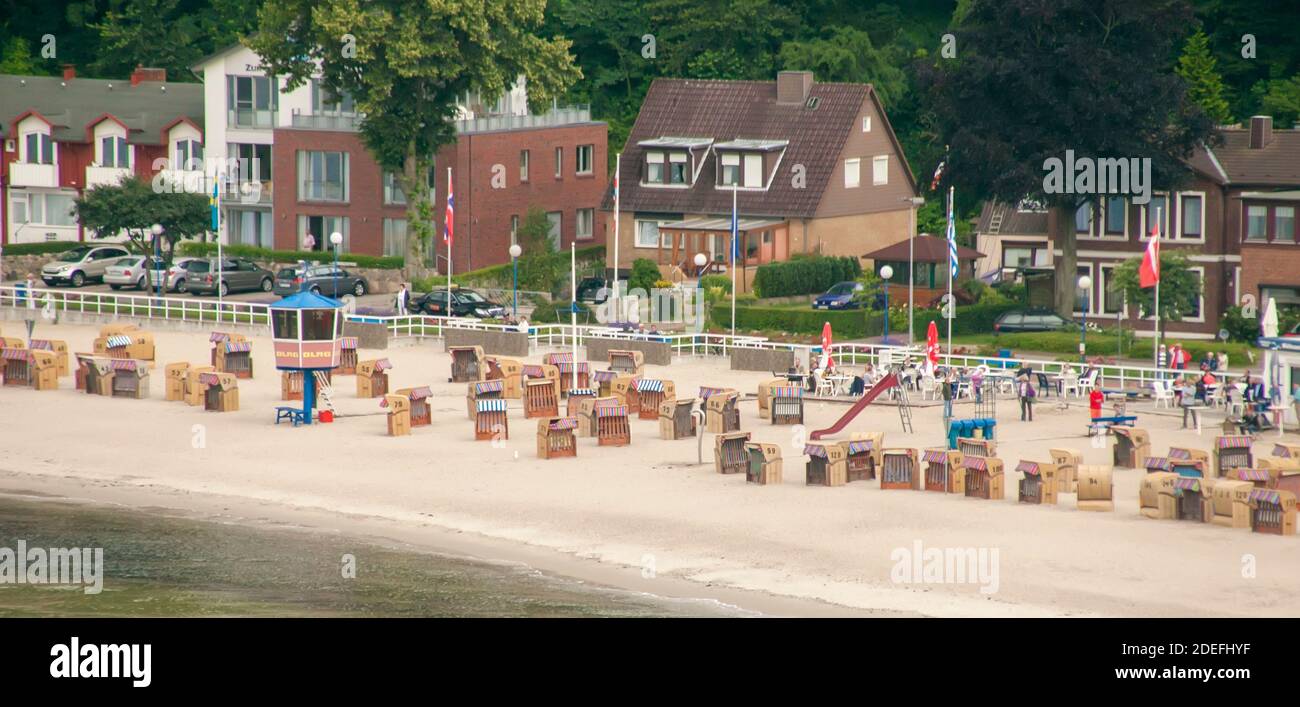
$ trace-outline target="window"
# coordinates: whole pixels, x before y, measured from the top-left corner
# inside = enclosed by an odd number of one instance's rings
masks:
[[[335,323],[337,311],[333,309],[302,310],[303,333],[302,340],[307,341],[321,341],[335,338]]]
[[[273,232],[271,215],[270,211],[251,209],[231,209],[227,223],[230,230],[230,242],[257,247],[273,247]]]
[[[549,224],[548,237],[553,247],[558,248],[560,247],[562,235],[562,212],[549,212],[546,214]]]
[[[648,152],[646,158],[647,162],[646,183],[661,184],[665,182],[665,157],[663,152]]]
[[[299,215],[299,222],[298,247],[308,250],[304,241],[309,234],[312,238],[311,250],[329,252],[334,248],[329,241],[329,236],[336,231],[343,236],[343,242],[340,247],[340,252],[348,252],[350,248],[349,218],[336,216],[315,216]]]
[[[636,223],[636,247],[641,248],[656,248],[660,246],[661,242],[659,227],[661,223],[668,223],[671,221],[638,220]],[[662,241],[664,245],[667,245],[667,237],[665,236]]]
[[[111,136],[102,137],[100,143],[101,152],[100,167],[130,168],[130,150],[125,137]]]
[[[1091,235],[1092,231],[1093,207],[1092,203],[1085,203],[1076,209],[1075,220],[1075,228],[1076,234]]]
[[[1244,238],[1248,241],[1268,241],[1268,207],[1264,206],[1253,206],[1247,206],[1246,233]]]
[[[521,182],[527,182],[529,179],[529,163],[530,155],[529,150],[521,150],[519,160],[520,167],[519,168],[519,178]]]
[[[51,136],[46,133],[28,133],[25,137],[25,162],[29,164],[45,164],[49,165],[54,163],[53,150],[53,142]]]
[[[21,224],[28,223],[28,202],[26,196],[21,196],[15,195],[10,201],[10,206],[9,213],[11,221],[15,224]]]
[[[77,221],[74,215],[74,197],[70,195],[56,194],[45,194],[45,223],[49,225],[69,227],[76,226]]]
[[[312,105],[314,114],[332,114],[355,115],[356,109],[352,96],[345,91],[337,95],[330,92],[317,80],[312,80]]]
[[[575,149],[576,161],[576,173],[583,175],[592,174],[592,162],[594,149],[594,145],[580,145]]]
[[[517,244],[517,236],[519,224],[519,215],[511,215],[511,226],[510,230],[511,240],[511,244],[513,245]]]
[[[195,140],[181,140],[176,143],[173,169],[198,171],[202,170],[203,151],[202,144]],[[268,157],[266,161],[269,169],[269,148],[267,152]]]
[[[669,183],[680,185],[687,183],[687,157],[686,153],[669,153]]]
[[[1198,195],[1179,194],[1180,205],[1179,232],[1181,238],[1198,240],[1203,238],[1202,226],[1204,201],[1203,197]]]
[[[766,245],[771,244],[772,240],[772,231],[768,230],[762,231],[761,240],[762,244]]]
[[[271,144],[243,144],[231,143],[228,147],[228,154],[238,159],[239,173],[239,180],[244,181],[253,181],[270,182],[272,177],[271,168],[272,163],[271,154]]]
[[[1123,290],[1116,285],[1114,279],[1114,266],[1101,267],[1101,277],[1104,284],[1102,314],[1116,314],[1122,312],[1124,305]]]
[[[1183,318],[1190,321],[1203,321],[1203,316],[1204,294],[1202,289],[1204,280],[1204,268],[1188,268],[1189,274],[1195,282],[1197,290],[1201,291],[1200,295],[1192,298],[1190,302],[1184,304],[1180,307]]]
[[[1143,232],[1141,236],[1144,240],[1150,238],[1152,228],[1157,222],[1157,214],[1159,222],[1159,234],[1163,239],[1170,235],[1168,226],[1170,219],[1169,199],[1167,195],[1157,194],[1152,196],[1150,201],[1143,209]]]
[[[347,201],[349,196],[347,175],[348,169],[348,154],[344,152],[330,152],[298,151],[299,200],[326,201]]]
[[[576,233],[575,237],[580,240],[590,239],[593,237],[594,221],[594,209],[577,209],[575,221]]]
[[[270,309],[273,320],[273,331],[276,338],[291,339],[298,339],[298,332],[299,316],[302,310]]]
[[[278,107],[278,88],[268,77],[242,76],[227,76],[227,87],[228,122],[236,127],[268,128],[274,126],[274,115]]]
[[[1045,248],[1026,245],[1006,245],[1003,250],[1003,260],[1002,267],[1007,268],[1021,268],[1037,266],[1046,266],[1046,258],[1047,252]]]
[[[1273,234],[1274,241],[1296,242],[1295,217],[1295,209],[1291,206],[1279,206],[1274,207]]]
[[[720,184],[727,186],[738,186],[740,182],[739,178],[740,174],[740,155],[736,154],[722,154],[720,157],[720,163],[722,167]]]
[[[393,172],[384,172],[384,204],[389,205],[404,205],[407,203],[405,194],[401,188],[397,174]]]
[[[59,194],[25,193],[15,192],[10,199],[10,218],[14,224],[29,223],[52,226],[75,226],[78,222],[73,214],[74,196]]]
[[[873,158],[872,166],[873,170],[873,185],[886,185],[888,180],[888,156],[878,156]]]
[[[862,119],[862,132],[871,132],[871,116],[864,116]]]
[[[1105,236],[1125,236],[1127,219],[1127,201],[1122,197],[1107,197],[1105,204]]]
[[[407,223],[405,219],[383,218],[383,255],[388,256],[405,256],[407,251]]]
[[[563,148],[561,147],[555,147],[555,179],[562,179]]]
[[[743,175],[745,187],[757,187],[761,188],[764,184],[763,156],[758,154],[744,156],[744,170]]]
[[[860,159],[855,158],[845,160],[844,167],[844,188],[858,188],[860,181]]]

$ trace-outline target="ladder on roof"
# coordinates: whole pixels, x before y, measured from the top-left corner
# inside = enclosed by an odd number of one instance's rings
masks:
[[[324,371],[317,370],[313,372],[316,381],[317,391],[317,401],[320,408],[335,412],[335,410],[332,400],[332,386]]]
[[[989,234],[998,234],[1000,231],[1000,227],[1003,220],[1004,210],[1000,205],[995,204],[993,208],[993,213],[990,219],[989,230]]]

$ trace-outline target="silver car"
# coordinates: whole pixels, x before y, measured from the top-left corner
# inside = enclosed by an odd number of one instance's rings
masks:
[[[83,244],[65,252],[56,259],[42,267],[41,276],[45,284],[52,287],[62,283],[68,283],[75,287],[81,287],[89,280],[102,280],[109,264],[116,259],[130,255],[125,248],[118,246],[94,246]]]
[[[105,271],[103,279],[114,291],[125,287],[142,290],[152,286],[158,281],[157,273],[162,272],[161,262],[152,256],[142,256],[137,255],[119,258],[110,262]]]
[[[168,291],[184,293],[188,290],[187,279],[189,274],[186,268],[186,263],[197,260],[195,257],[177,257],[172,261],[172,265],[166,270],[166,281],[164,286]],[[156,286],[157,282],[155,280],[150,284]]]

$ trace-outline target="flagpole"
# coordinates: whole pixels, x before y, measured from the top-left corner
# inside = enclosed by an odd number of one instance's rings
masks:
[[[572,383],[570,391],[578,390],[578,332],[576,322],[577,305],[576,292],[576,241],[571,243],[571,320],[572,342]]]
[[[1158,354],[1160,343],[1160,282],[1161,278],[1160,265],[1160,250],[1158,240],[1160,236],[1160,226],[1162,215],[1161,208],[1157,206],[1156,213],[1156,229],[1157,247],[1155,253],[1156,260],[1154,264],[1157,275],[1154,294],[1155,308],[1154,331],[1153,360],[1155,360],[1158,368]]]
[[[445,224],[446,231],[447,253],[447,290],[446,309],[444,316],[453,316],[452,295],[452,240],[454,236],[454,223]],[[447,170],[448,182],[448,200],[453,199],[452,168],[448,166]],[[454,207],[451,216],[452,220],[454,221]]]
[[[221,216],[221,202],[222,192],[221,175],[217,173],[217,211],[216,215],[218,228],[217,233],[217,256],[218,264],[217,293],[218,301],[217,320],[219,324],[222,320],[223,301],[221,284],[223,275],[223,265],[222,236],[224,229],[224,220]]]
[[[615,307],[613,311],[614,321],[621,321],[618,308],[619,276],[618,272],[619,264],[620,208],[620,190],[619,177],[621,169],[621,153],[617,153],[614,180],[614,229],[613,288],[612,293],[607,297],[612,297]]]
[[[737,283],[737,272],[738,226],[737,203],[738,188],[733,184],[732,236],[731,249],[732,277],[731,318],[731,335],[734,339],[736,332],[736,300],[738,296]]]
[[[948,265],[948,302],[947,307],[952,308],[951,312],[945,311],[947,323],[947,367],[951,369],[952,343],[952,322],[955,311],[955,304],[953,296],[953,269],[950,254],[950,261]],[[950,243],[955,243],[955,226],[953,218],[954,187],[950,186],[948,198],[948,235]]]

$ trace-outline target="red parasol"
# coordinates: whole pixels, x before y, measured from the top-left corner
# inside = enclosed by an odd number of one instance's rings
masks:
[[[823,328],[821,342],[823,355],[824,367],[827,371],[831,370],[833,366],[833,361],[831,357],[832,329],[829,322],[825,322]]]
[[[929,324],[927,331],[926,360],[926,366],[928,374],[933,375],[939,359],[939,354],[938,331],[936,323],[932,320]]]

